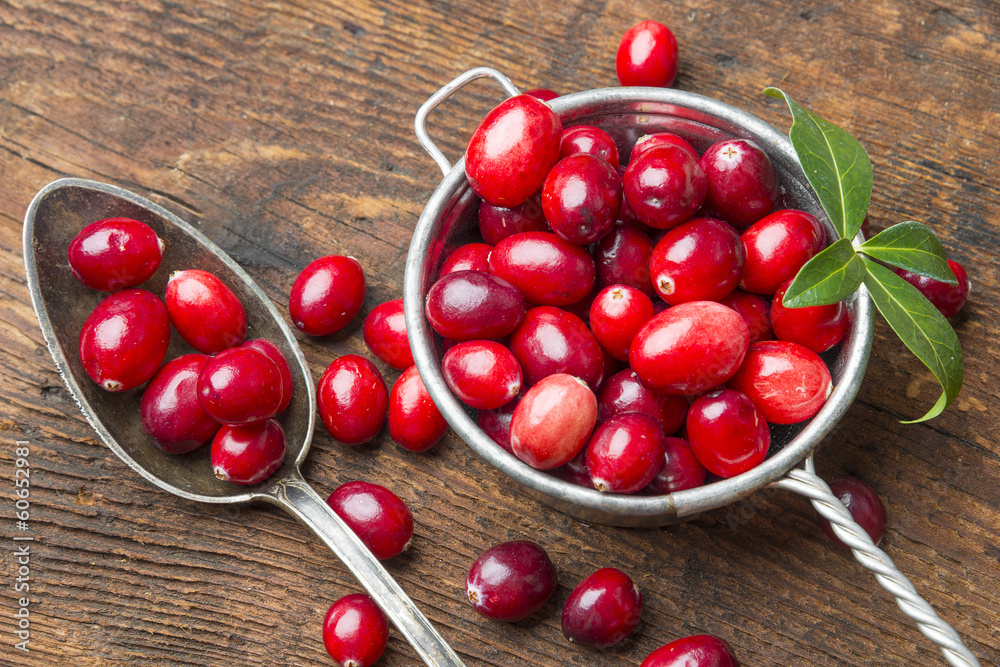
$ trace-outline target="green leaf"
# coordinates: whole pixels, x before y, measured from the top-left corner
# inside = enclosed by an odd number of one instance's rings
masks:
[[[869,157],[862,145],[845,130],[800,106],[778,88],[769,87],[763,91],[772,97],[783,98],[789,107],[794,121],[788,135],[808,181],[816,193],[824,210],[842,239],[850,239],[856,235],[869,206],[873,184],[873,172]]]
[[[862,283],[865,275],[865,268],[861,258],[857,255],[849,240],[839,239],[809,260],[800,270],[786,292],[781,304],[790,308],[831,304],[839,302],[854,293]]]
[[[958,396],[963,380],[963,357],[961,347],[956,334],[942,314],[914,287],[890,270],[866,258],[864,262],[867,272],[865,283],[877,308],[891,327],[908,348],[927,366],[942,386],[942,394],[932,408],[922,418],[902,423],[913,423],[925,421],[939,415]]]
[[[859,246],[858,251],[872,258],[904,269],[911,272],[951,284],[957,284],[957,280],[948,265],[943,247],[935,234],[925,225],[912,221],[907,221],[889,227]]]

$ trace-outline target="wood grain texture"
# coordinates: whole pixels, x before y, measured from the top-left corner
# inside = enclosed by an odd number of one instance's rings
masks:
[[[319,254],[352,254],[365,268],[370,285],[364,311],[400,294],[409,235],[440,174],[413,138],[413,113],[437,87],[471,66],[493,64],[519,85],[568,92],[615,85],[614,55],[621,33],[640,19],[655,18],[673,27],[683,59],[676,87],[738,105],[787,130],[787,109],[759,92],[771,84],[855,134],[871,153],[876,181],[871,217],[874,230],[909,218],[930,224],[973,279],[973,295],[954,323],[966,353],[966,385],[954,406],[929,424],[899,425],[923,413],[938,395],[934,380],[880,321],[867,376],[858,399],[818,454],[821,475],[857,474],[881,492],[891,520],[883,548],[985,664],[1000,664],[1000,493],[1000,350],[998,141],[1000,137],[1000,6],[988,0],[965,0],[945,6],[922,0],[727,3],[718,0],[522,2],[283,1],[0,0],[0,486],[8,519],[14,512],[14,440],[31,442],[31,651],[15,653],[13,519],[4,525],[0,665],[161,665],[166,666],[329,665],[320,637],[323,616],[332,600],[359,589],[347,572],[300,524],[268,507],[207,507],[170,496],[141,480],[99,443],[64,388],[45,349],[28,297],[21,254],[21,221],[32,194],[56,177],[77,176],[115,183],[155,200],[201,229],[243,265],[281,309],[297,272]],[[323,495],[352,478],[388,485],[413,508],[418,526],[411,550],[386,565],[470,666],[637,665],[655,648],[682,635],[709,632],[730,640],[744,665],[943,665],[885,592],[848,556],[831,548],[806,501],[770,490],[680,526],[639,531],[584,524],[525,497],[450,434],[430,452],[417,456],[394,446],[385,433],[374,444],[346,449],[319,431],[304,474]],[[547,548],[560,573],[560,589],[541,613],[513,626],[482,620],[463,600],[464,576],[475,557],[488,546],[508,539],[533,539]],[[625,644],[601,653],[573,648],[561,635],[558,612],[575,583],[604,565],[618,567],[634,576],[646,598],[643,624]],[[501,95],[487,83],[476,83],[432,117],[429,130],[446,154],[457,158],[477,121]],[[366,354],[358,321],[326,339],[299,337],[315,378],[341,353]],[[416,665],[416,655],[394,632],[380,666]]]

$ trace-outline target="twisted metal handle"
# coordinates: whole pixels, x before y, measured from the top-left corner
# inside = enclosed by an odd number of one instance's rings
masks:
[[[816,475],[812,454],[805,461],[805,469],[792,469],[785,477],[771,485],[797,493],[809,499],[819,514],[830,522],[835,535],[851,548],[854,556],[863,566],[873,572],[877,581],[894,596],[900,609],[915,622],[920,632],[937,645],[948,663],[954,667],[981,667],[977,658],[969,651],[956,631],[941,619],[931,606],[921,598],[908,578],[897,569],[889,557],[874,544],[867,532],[856,523],[847,509],[831,491],[828,485]]]

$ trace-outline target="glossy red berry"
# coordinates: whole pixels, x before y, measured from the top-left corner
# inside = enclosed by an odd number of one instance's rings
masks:
[[[663,132],[642,135],[635,143],[632,148],[630,156],[630,161],[634,161],[646,151],[654,147],[662,145],[671,145],[680,147],[687,151],[695,160],[699,160],[700,156],[696,149],[686,140],[679,136],[671,133]]]
[[[212,418],[221,423],[233,425],[248,424],[265,420],[275,416],[283,403],[284,393],[283,379],[277,365],[264,353],[255,349],[241,346],[223,351],[211,358],[204,366],[198,380],[198,395],[201,406]]]
[[[615,359],[624,361],[628,359],[629,348],[634,337],[641,327],[654,316],[654,309],[651,299],[638,289],[624,285],[606,287],[595,298],[590,309],[590,327],[595,337],[604,349]]]
[[[945,317],[951,317],[959,312],[965,304],[969,293],[971,284],[963,267],[953,260],[948,260],[948,264],[958,283],[954,285],[909,272],[903,269],[896,268],[895,272],[919,290]]]
[[[770,317],[770,302],[760,295],[752,294],[736,288],[728,295],[722,298],[719,302],[733,309],[742,316],[748,327],[751,343],[763,340],[770,340],[774,338]]]
[[[323,625],[323,641],[328,653],[339,667],[370,667],[381,657],[387,645],[389,629],[388,621],[384,613],[370,597],[360,592],[343,597],[332,605],[326,614]]]
[[[745,291],[769,296],[773,294],[783,282],[793,278],[804,264],[823,249],[826,243],[825,232],[816,217],[803,211],[788,209],[769,214],[746,229],[742,234],[746,257],[740,284]]]
[[[596,267],[593,258],[585,248],[568,242],[549,232],[525,232],[505,238],[494,247],[489,259],[490,272],[514,285],[524,296],[526,301],[539,305],[564,306],[580,301],[590,294],[596,278]]]
[[[547,470],[566,464],[584,448],[595,426],[597,417],[597,401],[593,393],[581,379],[567,374],[554,374],[541,380],[527,391],[515,409],[511,423],[511,444],[514,454],[533,468]]]
[[[293,393],[293,380],[288,362],[284,355],[275,344],[265,339],[251,339],[244,342],[243,347],[257,350],[269,358],[277,366],[282,382],[282,399],[278,409],[279,415],[289,406]]]
[[[510,402],[520,391],[523,379],[521,366],[514,354],[505,346],[495,341],[475,340],[462,342],[453,346],[444,354],[441,365],[443,377],[451,390],[458,398],[471,407],[478,409],[496,409]]]
[[[545,550],[535,543],[527,541],[512,541],[498,544],[484,551],[473,564],[467,576],[466,589],[467,598],[477,612],[493,620],[509,622],[520,621],[538,611],[549,599],[556,589],[558,578],[556,570]]]
[[[649,149],[628,165],[622,179],[624,195],[630,209],[642,223],[658,229],[667,229],[675,226],[690,218],[703,204],[707,191],[707,180],[697,160],[685,149],[675,145],[664,144]]]
[[[643,604],[641,592],[632,579],[622,571],[614,568],[602,568],[589,575],[574,588],[564,605],[561,617],[562,632],[567,639],[577,645],[590,648],[608,648],[619,644],[635,629],[641,618]]]
[[[580,318],[564,310],[555,307],[539,306],[528,311],[521,325],[511,336],[509,345],[510,349],[521,364],[525,385],[530,386],[552,374],[565,373],[579,377],[594,390],[599,386],[603,378],[604,361],[600,345],[591,331]]]
[[[363,337],[367,347],[372,353],[393,368],[403,370],[414,364],[407,336],[402,299],[394,299],[380,304],[371,310],[365,319],[363,327]]]
[[[476,420],[480,429],[497,444],[506,451],[513,454],[510,438],[510,430],[512,415],[521,397],[517,397],[499,408],[488,410],[477,410]]]
[[[639,289],[648,296],[653,297],[655,293],[650,277],[649,262],[655,245],[646,233],[633,224],[624,223],[618,225],[598,242],[593,252],[596,265],[596,288],[601,289],[614,285],[626,285]]]
[[[502,276],[492,275],[479,271],[456,271],[439,278],[428,291],[425,304],[425,313],[432,328],[443,337],[455,341],[478,339],[498,339],[508,335],[521,323],[524,315],[524,298],[519,290]]]
[[[553,232],[566,241],[579,245],[587,245],[606,235],[614,226],[617,219],[622,199],[622,183],[617,171],[605,160],[594,155],[579,153],[561,159],[550,171],[543,185],[541,202],[545,216]]]
[[[718,301],[730,293],[739,283],[745,259],[744,248],[740,237],[730,225],[719,220],[708,218],[697,218],[682,224],[668,231],[656,245],[650,259],[650,270],[653,286],[662,299],[670,305],[699,300]]]
[[[395,443],[407,450],[415,452],[422,452],[428,450],[441,439],[449,426],[430,396],[415,365],[412,365],[401,374],[393,386],[389,398],[387,415],[389,434]]]
[[[846,507],[854,519],[865,531],[876,545],[880,543],[885,534],[887,520],[884,505],[875,490],[865,482],[855,477],[846,475],[834,478],[829,484],[831,491]],[[850,548],[836,536],[829,521],[824,518],[818,517],[821,527],[831,540],[838,546],[845,549]]]
[[[740,392],[730,389],[722,389],[707,393],[695,399],[687,413],[686,424],[687,437],[694,454],[707,470],[721,477],[729,478],[750,470],[764,461],[770,444],[770,433],[768,424],[756,409],[752,401]]]
[[[813,351],[796,343],[785,341],[760,341],[750,346],[742,365],[726,384],[749,397],[763,417],[771,424],[794,424],[811,418],[820,410],[833,391],[830,372],[823,360]]]
[[[478,219],[480,232],[486,244],[494,246],[507,237],[518,233],[531,231],[544,232],[549,230],[541,205],[539,192],[520,205],[510,208],[499,206],[495,206],[485,201],[481,202],[478,211]]]
[[[139,221],[127,218],[111,218],[92,223],[80,231],[69,245],[68,260],[73,275],[84,285],[100,291],[113,292],[142,283],[154,274],[162,261],[163,243],[149,226]]]
[[[493,247],[485,243],[470,243],[461,246],[451,253],[442,265],[438,277],[457,271],[470,270],[488,272],[488,257]]]
[[[623,36],[617,52],[616,61],[617,76],[622,86],[637,86],[668,87],[673,84],[678,68],[678,48],[676,39],[671,31],[664,25],[652,20],[645,20],[629,29]]]
[[[598,423],[602,423],[615,416],[630,412],[639,412],[644,413],[656,419],[660,419],[660,407],[658,401],[658,395],[649,390],[639,382],[635,373],[630,367],[612,374],[602,383],[597,394],[598,406]]]
[[[405,502],[389,489],[377,484],[361,481],[352,481],[341,485],[328,497],[327,503],[364,543],[376,558],[383,560],[395,557],[404,551],[412,540],[414,524],[412,515]]]
[[[207,354],[214,354],[243,343],[247,332],[247,317],[243,306],[236,294],[221,280],[212,273],[196,269],[189,269],[171,273],[166,288],[165,301],[171,322],[182,338],[198,351]]]
[[[558,159],[562,128],[560,119],[547,104],[532,96],[520,95],[508,99],[498,105],[484,118],[471,137],[465,154],[465,170],[471,189],[486,201],[494,205],[512,207],[520,205],[541,188],[547,174]]]
[[[539,88],[527,90],[522,93],[546,102],[559,97],[559,94],[549,89]]]
[[[357,355],[345,355],[331,362],[318,383],[317,398],[319,413],[327,430],[334,439],[345,445],[358,445],[369,441],[377,435],[385,422],[388,409],[388,394],[381,373],[370,361]]]
[[[708,472],[694,454],[689,442],[685,439],[674,437],[665,437],[664,442],[664,463],[646,489],[651,493],[663,495],[704,485]]]
[[[634,412],[617,415],[609,419],[596,428],[586,447],[586,464],[594,487],[601,492],[627,494],[634,493],[647,486],[653,479],[662,465],[664,452],[663,433],[658,419],[642,413]]]
[[[216,434],[211,445],[211,462],[215,476],[221,480],[242,485],[253,485],[264,481],[276,472],[284,461],[286,450],[286,440],[285,433],[280,423],[273,419],[268,419],[263,421],[246,425],[223,425]]]
[[[198,401],[197,384],[200,372],[209,360],[208,356],[200,354],[188,354],[174,359],[163,365],[152,378],[143,393],[140,405],[142,430],[161,450],[173,454],[182,454],[193,450],[212,438],[221,425],[205,412]]]
[[[659,648],[652,653],[642,662],[640,667],[741,667],[729,644],[720,638],[710,635],[696,635],[679,639]]]
[[[577,154],[587,154],[599,157],[606,161],[612,167],[616,169],[619,165],[619,153],[616,142],[607,132],[597,127],[585,125],[580,125],[564,129],[561,140],[560,149],[560,159]]]
[[[90,314],[84,324],[79,339],[79,354],[81,363],[90,378],[105,390],[113,392],[125,391],[139,386],[151,378],[164,361],[170,338],[170,325],[167,309],[157,296],[148,291],[134,288],[116,292],[103,299]]]
[[[834,304],[793,308],[785,307],[782,301],[792,280],[788,280],[780,287],[773,298],[770,310],[771,323],[776,339],[796,342],[818,353],[826,351],[841,341],[846,334],[849,327],[848,309],[842,301]]]
[[[748,139],[731,139],[718,142],[709,147],[701,157],[700,164],[708,181],[708,190],[704,206],[707,214],[724,220],[738,229],[744,229],[771,212],[779,194],[776,174],[768,156],[758,145]]]
[[[366,287],[364,272],[359,262],[352,257],[329,255],[314,260],[301,271],[294,282],[289,297],[289,311],[293,322],[301,331],[314,336],[324,336],[337,332],[346,326],[360,310],[364,302]]]

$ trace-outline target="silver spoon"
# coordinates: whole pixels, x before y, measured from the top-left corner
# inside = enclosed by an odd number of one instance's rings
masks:
[[[304,357],[293,334],[267,296],[233,260],[198,231],[163,208],[124,189],[93,181],[71,178],[54,181],[37,192],[26,213],[23,231],[24,258],[29,292],[46,344],[71,395],[101,439],[132,469],[157,486],[186,499],[217,504],[242,504],[257,500],[280,506],[315,533],[342,561],[427,664],[436,667],[464,667],[461,660],[364,544],[304,479],[299,469],[309,450],[316,416],[314,385]],[[167,245],[158,273],[141,287],[163,295],[168,274],[177,269],[198,268],[215,273],[240,297],[248,316],[248,338],[266,338],[278,346],[290,362],[295,390],[289,408],[280,419],[287,433],[288,450],[285,463],[273,477],[260,485],[245,487],[222,482],[213,475],[206,446],[184,456],[164,454],[142,434],[139,418],[139,392],[109,393],[99,388],[86,374],[78,358],[78,339],[83,323],[95,305],[105,296],[80,284],[70,273],[66,255],[68,245],[77,232],[91,222],[110,217],[128,217],[147,223]],[[168,359],[188,351],[178,336],[173,336]]]

